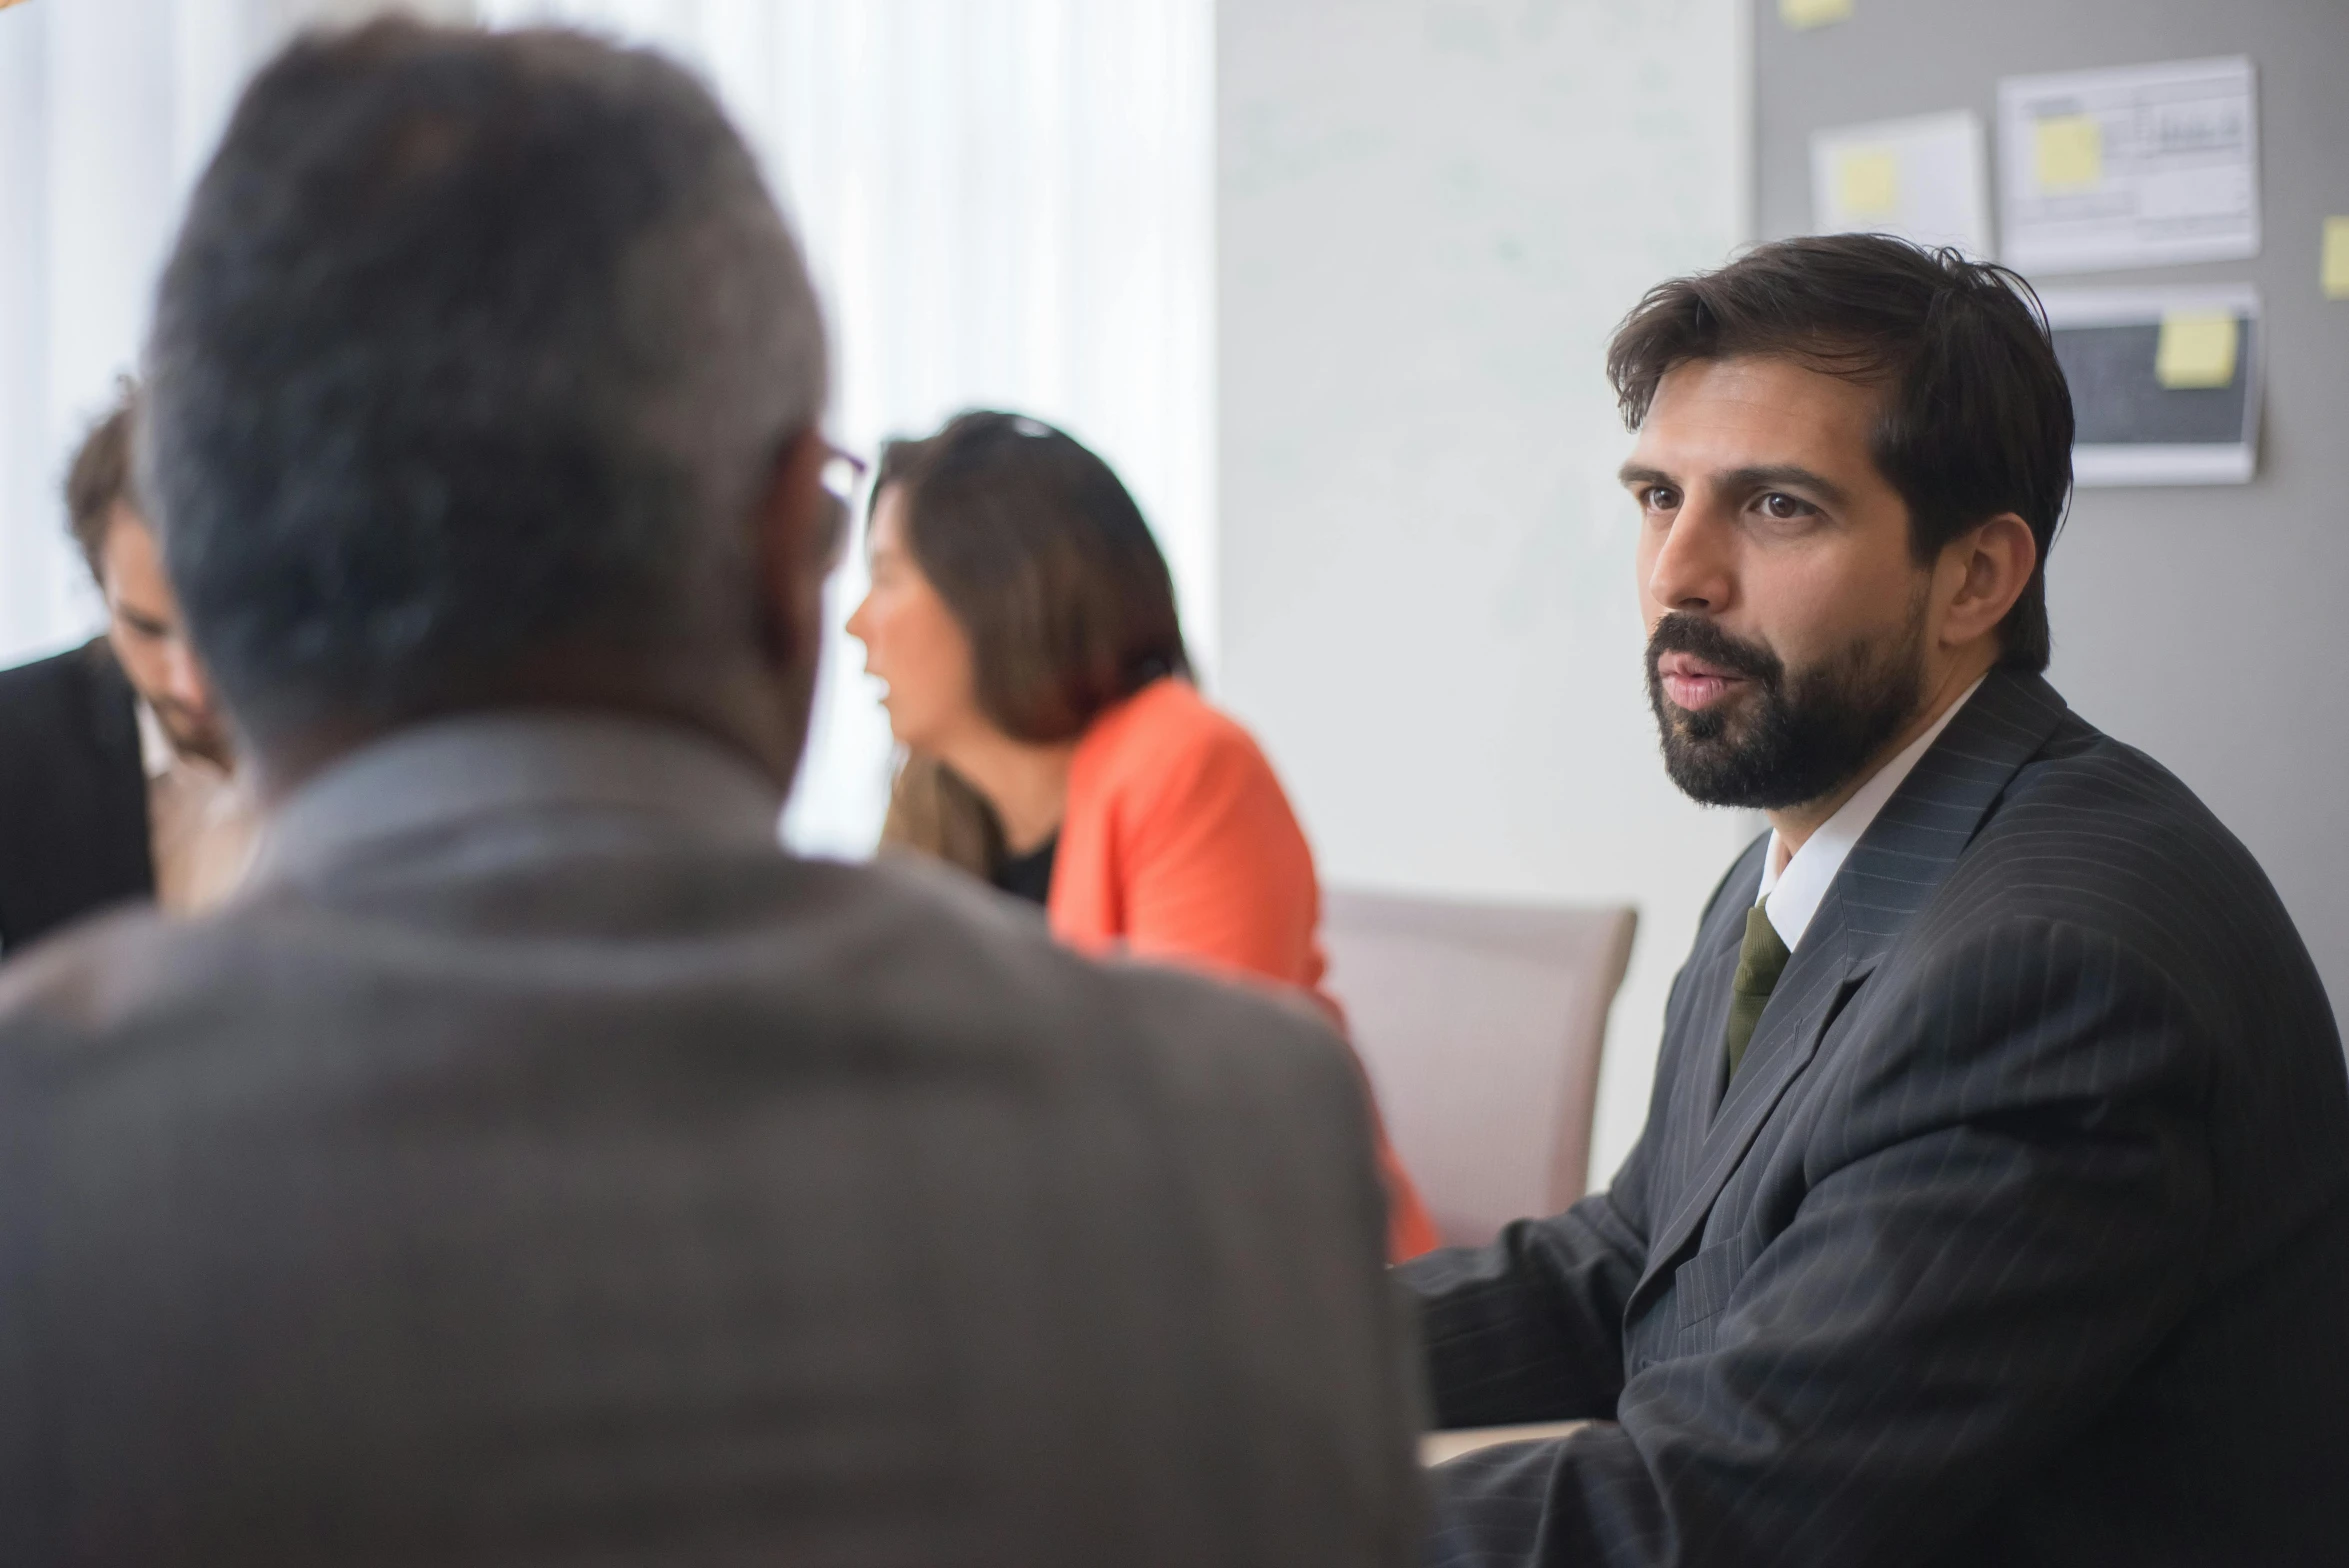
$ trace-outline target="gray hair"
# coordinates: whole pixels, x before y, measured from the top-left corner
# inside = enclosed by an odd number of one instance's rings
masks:
[[[787,442],[819,420],[827,392],[824,332],[803,260],[746,147],[701,84],[663,59],[560,30],[493,34],[395,21],[297,40],[253,80],[196,191],[160,288],[147,362],[142,477],[195,640],[232,711],[255,734],[337,713],[391,719],[460,701],[532,660],[585,646],[651,656],[726,652],[758,634],[749,516]]]

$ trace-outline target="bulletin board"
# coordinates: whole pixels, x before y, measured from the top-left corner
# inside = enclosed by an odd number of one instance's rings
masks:
[[[2158,399],[2220,424],[2260,399],[2256,463],[2249,483],[2081,489],[2047,566],[2056,654],[2049,678],[2078,712],[2177,771],[2254,851],[2285,900],[2341,1014],[2349,1005],[2349,718],[2349,681],[2298,679],[2294,671],[2335,669],[2343,659],[2341,586],[2349,583],[2349,299],[2328,297],[2323,278],[2327,218],[2349,218],[2349,2],[2313,0],[1797,0],[1794,9],[1825,25],[1790,26],[1779,0],[1753,0],[1756,230],[1765,240],[1811,231],[1813,132],[1964,111],[1998,135],[2001,79],[2242,56],[2256,71],[2260,238],[2256,256],[2031,278],[2049,291],[2250,290],[2259,308],[2237,336],[2238,360],[2215,366],[2203,390]],[[2155,329],[2114,319],[2075,333],[2068,368],[2084,380],[2139,374]],[[1997,145],[1988,148],[1994,245],[2003,257]]]

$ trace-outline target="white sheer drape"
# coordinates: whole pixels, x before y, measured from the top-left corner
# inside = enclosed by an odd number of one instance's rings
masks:
[[[1062,424],[1102,452],[1131,485],[1173,562],[1194,649],[1213,665],[1212,0],[478,0],[436,0],[431,9],[501,24],[561,20],[663,48],[705,74],[754,142],[809,249],[836,343],[835,435],[866,452],[887,434],[924,432],[962,406],[1009,406]],[[71,640],[94,624],[94,600],[64,539],[57,483],[74,441],[134,359],[158,262],[182,200],[247,69],[295,20],[365,10],[368,0],[36,0],[0,12],[0,663]],[[810,848],[861,853],[877,829],[888,763],[888,737],[852,642],[832,646],[814,743],[791,814],[792,838]],[[863,587],[853,561],[834,588],[836,621]]]

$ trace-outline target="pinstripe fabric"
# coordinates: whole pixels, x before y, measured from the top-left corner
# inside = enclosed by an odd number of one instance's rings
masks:
[[[1726,1095],[1720,1044],[1742,920],[1759,884],[1761,840],[1721,883],[1671,995],[1649,1126],[1613,1187],[1550,1219],[1518,1223],[1490,1248],[1440,1253],[1399,1271],[1417,1294],[1441,1425],[1597,1417],[1568,1439],[1483,1451],[1437,1472],[1441,1514],[1427,1560],[1439,1564],[2308,1563],[2349,1557],[2349,1085],[2333,1015],[2299,937],[2251,857],[2168,772],[2077,719],[2039,678],[2001,671],[1984,684],[1857,845],[1774,992]]]

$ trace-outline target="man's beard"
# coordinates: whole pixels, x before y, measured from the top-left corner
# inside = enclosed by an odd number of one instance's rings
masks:
[[[1924,599],[1920,596],[1902,633],[1887,645],[1856,640],[1834,655],[1789,674],[1778,656],[1765,647],[1734,639],[1710,619],[1677,611],[1659,621],[1647,649],[1648,687],[1668,774],[1682,791],[1700,803],[1772,810],[1821,799],[1854,777],[1919,710],[1924,688]],[[1746,689],[1700,711],[1682,709],[1665,695],[1658,667],[1663,654],[1683,652],[1745,678]]]

